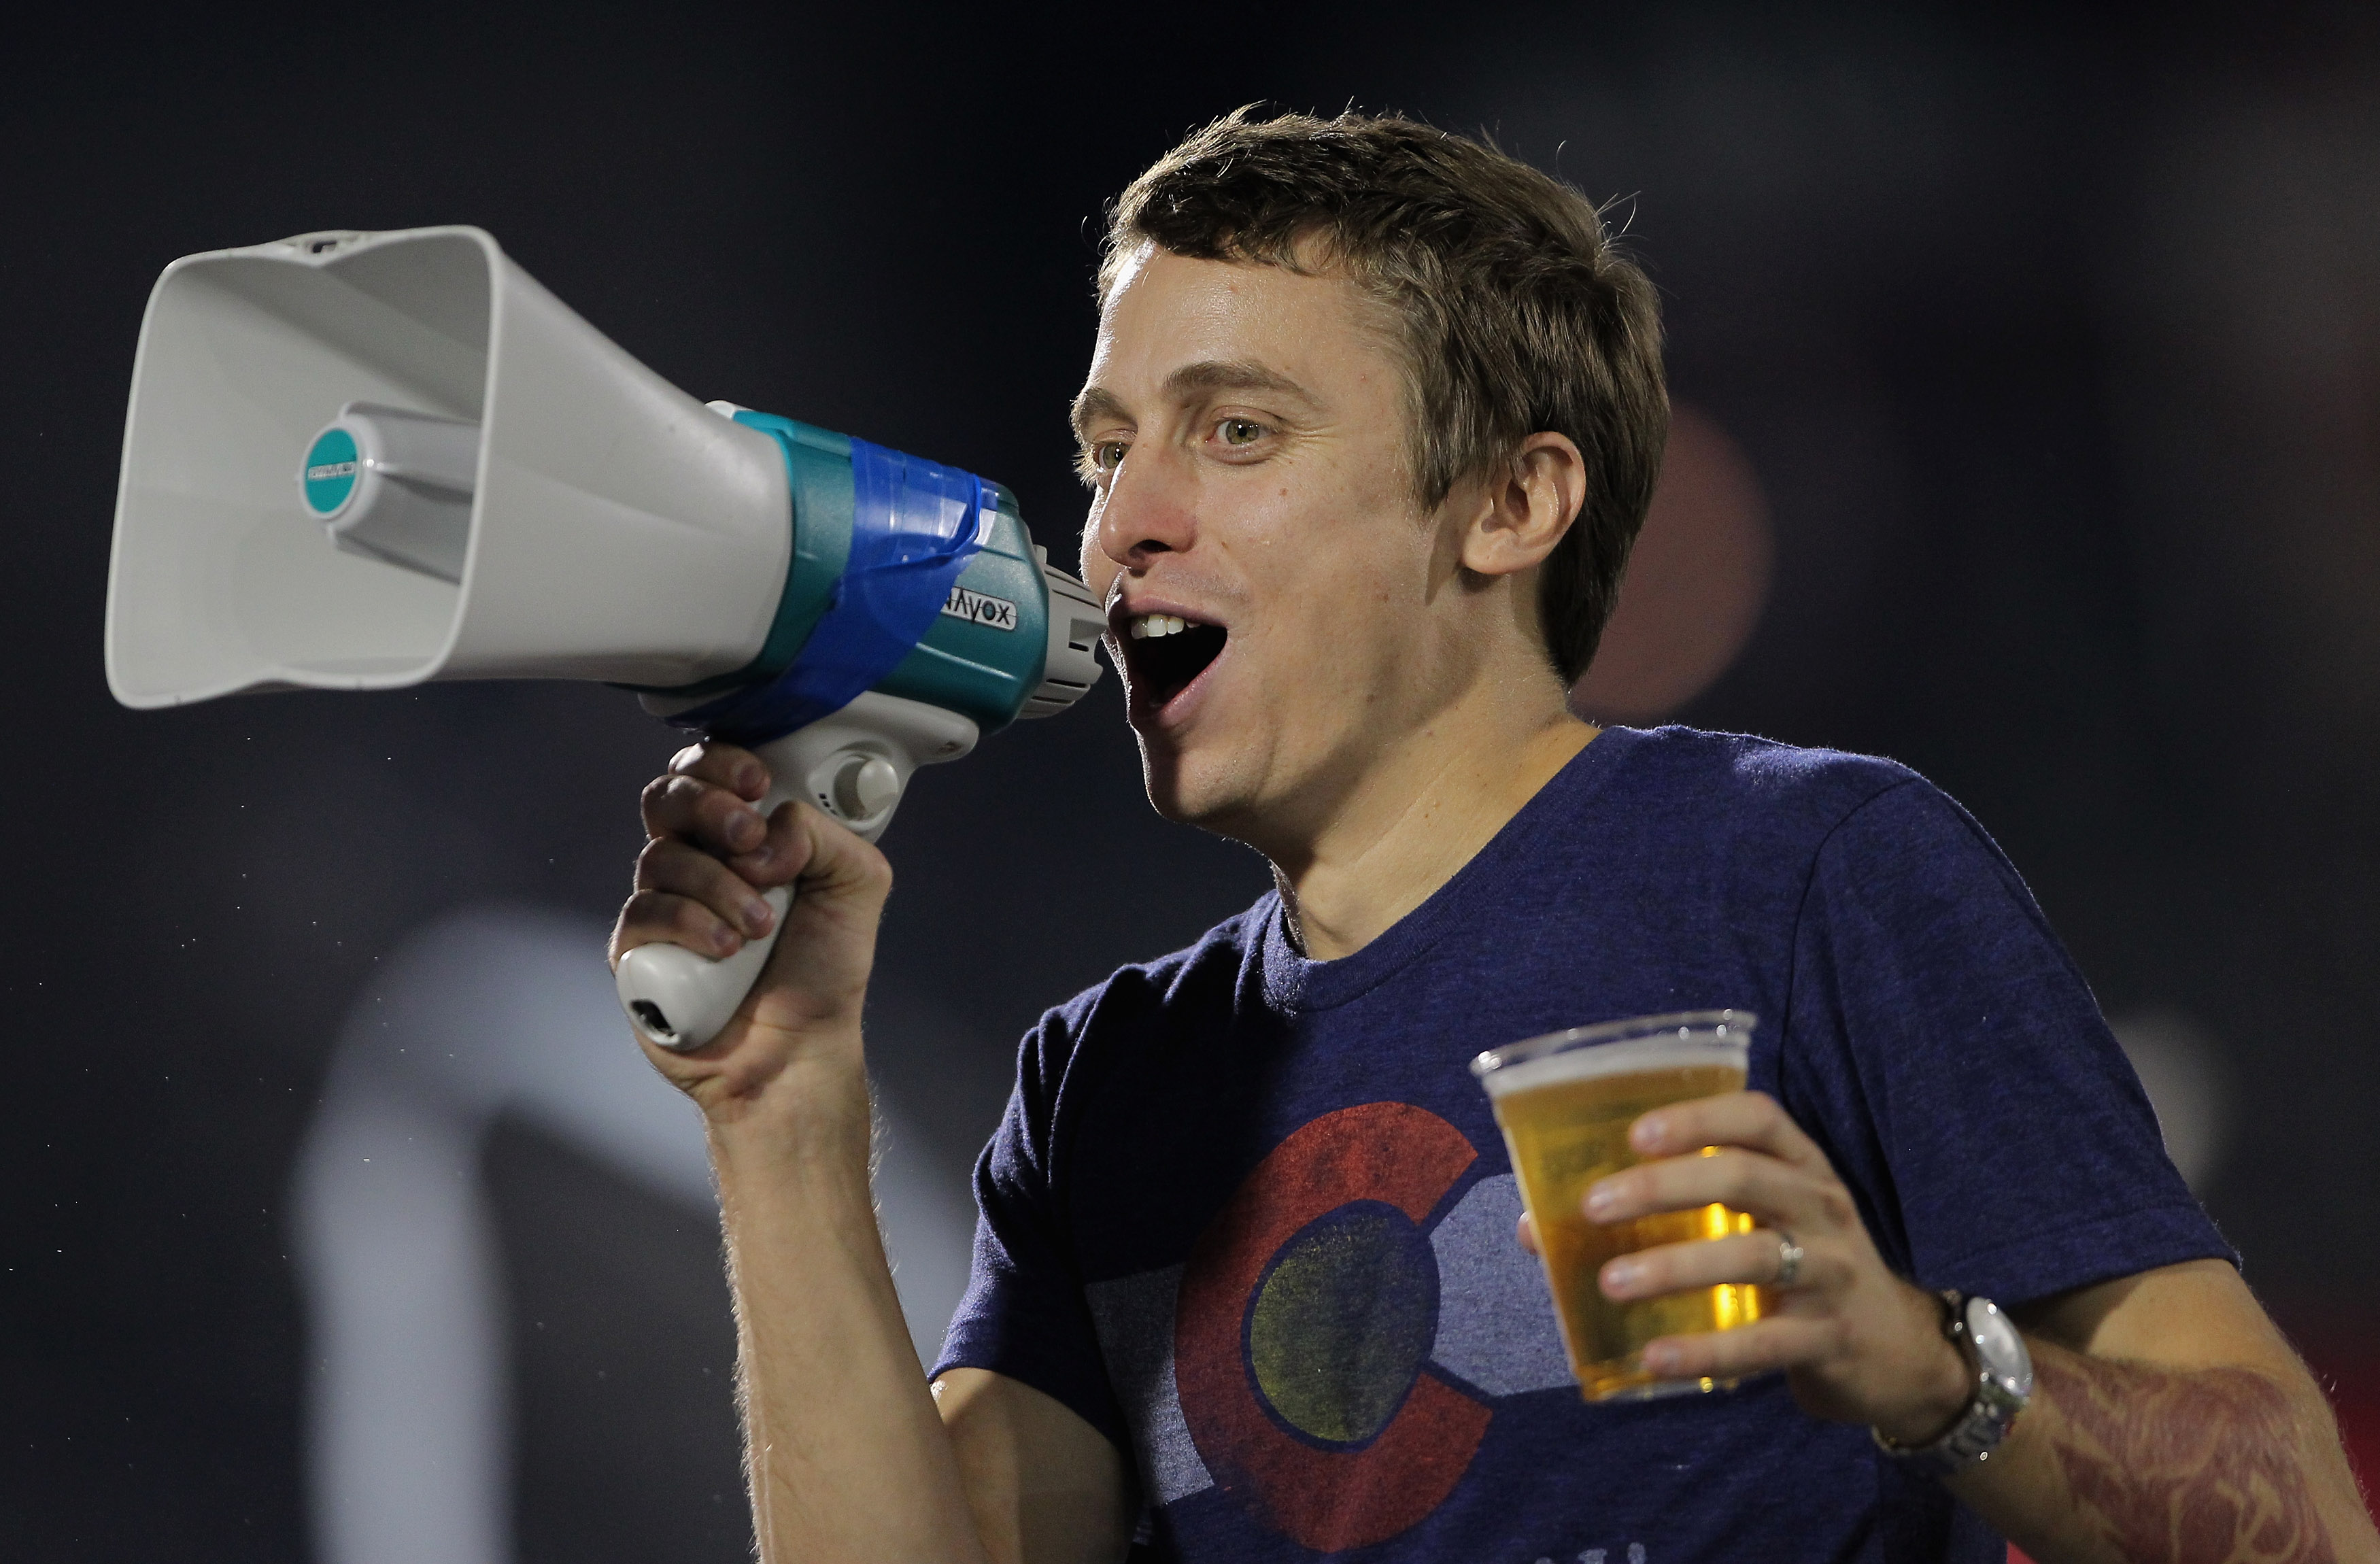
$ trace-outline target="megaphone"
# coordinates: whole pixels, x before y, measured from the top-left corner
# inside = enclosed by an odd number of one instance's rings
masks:
[[[106,612],[106,673],[120,702],[147,709],[263,688],[384,689],[450,679],[566,678],[625,685],[666,721],[758,749],[776,778],[763,811],[799,796],[872,841],[885,829],[916,768],[964,757],[985,732],[1066,709],[1098,679],[1102,606],[1032,543],[1008,491],[974,475],[773,415],[686,396],[606,339],[511,261],[484,230],[455,225],[378,233],[332,231],[177,259],[159,277],[140,328],[121,469]],[[666,943],[629,952],[617,975],[623,1005],[645,1037],[680,1050],[707,1044],[735,1013],[766,959],[790,896],[776,890],[772,931],[718,962]]]

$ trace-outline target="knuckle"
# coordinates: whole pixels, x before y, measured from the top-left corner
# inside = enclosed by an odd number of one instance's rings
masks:
[[[634,882],[640,890],[681,891],[697,874],[699,864],[709,861],[696,850],[672,839],[656,839],[638,855]]]
[[[1707,1159],[1709,1166],[1708,1178],[1715,1196],[1732,1203],[1751,1190],[1759,1181],[1760,1170],[1752,1157],[1741,1151],[1728,1150]]]
[[[650,817],[659,819],[668,828],[699,808],[702,798],[709,790],[701,782],[688,776],[674,775],[656,779],[647,789],[647,806]]]
[[[680,933],[707,940],[719,925],[720,920],[706,907],[690,898],[677,896],[670,898],[669,925]]]
[[[668,927],[669,914],[664,894],[649,888],[639,888],[625,902],[617,925],[618,932],[624,937],[638,930],[649,932]]]
[[[750,805],[740,797],[722,788],[708,788],[697,806],[703,828],[724,837],[732,827],[754,816],[755,812]],[[762,821],[762,841],[766,840],[766,822]]]

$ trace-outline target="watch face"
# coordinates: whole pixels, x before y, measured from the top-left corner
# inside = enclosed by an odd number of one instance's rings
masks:
[[[1984,1369],[2019,1398],[2029,1398],[2033,1388],[2034,1375],[2028,1351],[2013,1323],[1989,1299],[1971,1299],[1966,1308],[1966,1328]]]

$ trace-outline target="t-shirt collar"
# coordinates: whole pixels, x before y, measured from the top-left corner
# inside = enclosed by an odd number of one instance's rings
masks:
[[[1263,978],[1267,999],[1275,1009],[1290,1012],[1327,1009],[1350,1001],[1389,978],[1468,917],[1488,915],[1512,860],[1525,852],[1549,818],[1577,815],[1627,753],[1647,735],[1636,730],[1609,726],[1572,758],[1466,863],[1423,903],[1356,952],[1332,961],[1308,961],[1290,939],[1285,908],[1275,891],[1260,905]]]

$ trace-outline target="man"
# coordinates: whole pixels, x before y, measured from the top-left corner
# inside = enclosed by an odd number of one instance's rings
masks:
[[[1091,369],[1074,412],[1093,496],[1084,575],[1103,595],[1154,806],[1265,853],[1278,890],[1182,953],[1130,969],[1049,1014],[1026,1041],[1009,1115],[980,1167],[976,1278],[929,1392],[909,1348],[870,1215],[860,1012],[889,867],[872,849],[806,807],[759,818],[759,763],[723,746],[688,750],[646,794],[650,836],[613,949],[665,938],[716,954],[768,925],[756,889],[798,880],[783,939],[739,1019],[704,1053],[654,1060],[706,1112],[738,1307],[753,1505],[766,1558],[1113,1560],[1139,1530],[1155,1557],[1488,1560],[1986,1559],[2010,1536],[2040,1560],[2380,1558],[2325,1404],[2163,1156],[2144,1097],[2016,876],[1957,806],[1898,766],[1680,729],[1600,732],[1567,713],[1649,499],[1667,419],[1654,295],[1575,192],[1488,149],[1400,120],[1232,117],[1196,135],[1135,182],[1113,214]],[[1724,1005],[1758,1011],[1749,1090],[1648,1114],[1633,1132],[1645,1162],[1590,1193],[1597,1221],[1726,1201],[1761,1230],[1614,1261],[1598,1281],[1616,1299],[1734,1281],[1778,1288],[1773,1318],[1646,1348],[1658,1373],[1743,1381],[1703,1397],[1588,1406],[1561,1372],[1542,1288],[1515,1245],[1503,1147],[1463,1063],[1480,1049],[1590,1020]],[[1930,1289],[1993,1299],[2022,1325],[2035,1384],[2011,1427],[2023,1377],[1958,1332],[1993,1316]]]

